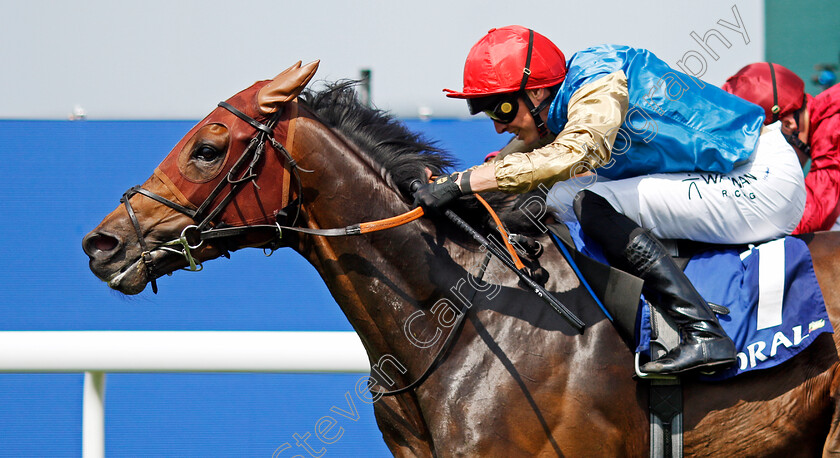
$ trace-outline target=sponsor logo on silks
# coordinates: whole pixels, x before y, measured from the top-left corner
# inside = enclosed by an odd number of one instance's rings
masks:
[[[826,323],[824,319],[819,319],[808,324],[808,334],[802,335],[802,325],[796,326],[791,329],[790,338],[781,331],[776,332],[773,336],[772,342],[758,341],[745,345],[745,352],[739,352],[737,355],[740,371],[755,368],[758,364],[776,356],[780,346],[786,348],[797,347],[804,340],[808,338],[813,331],[823,328]],[[765,352],[769,349],[769,354]]]
[[[821,319],[814,321],[809,324],[809,333],[822,328],[825,326],[825,321],[824,319]]]

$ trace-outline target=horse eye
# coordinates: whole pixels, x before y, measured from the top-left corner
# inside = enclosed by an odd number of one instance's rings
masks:
[[[210,145],[200,145],[194,152],[192,156],[195,159],[205,162],[212,162],[220,158],[222,154],[220,150]]]

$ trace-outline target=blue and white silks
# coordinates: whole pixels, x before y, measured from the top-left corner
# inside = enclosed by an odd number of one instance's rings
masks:
[[[647,50],[615,45],[600,45],[575,53],[567,64],[567,75],[550,107],[547,125],[552,132],[560,133],[568,120],[568,105],[573,94],[584,85],[620,70],[626,75],[629,95],[629,107],[612,149],[612,163],[598,169],[598,173],[610,179],[618,179],[663,172],[681,172],[702,171],[724,173],[731,171],[735,164],[746,160],[754,152],[764,118],[763,109],[707,83],[672,68]]]

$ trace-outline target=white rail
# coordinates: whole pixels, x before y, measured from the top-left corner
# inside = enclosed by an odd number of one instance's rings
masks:
[[[104,457],[104,417],[105,373],[110,372],[348,372],[369,373],[370,367],[365,351],[357,335],[351,332],[275,332],[231,331],[0,331],[0,372],[85,372],[83,411],[83,457],[88,458]]]

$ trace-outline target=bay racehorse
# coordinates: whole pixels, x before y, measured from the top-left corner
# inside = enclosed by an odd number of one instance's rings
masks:
[[[587,325],[582,335],[521,284],[516,276],[495,260],[488,262],[482,247],[440,215],[404,217],[401,226],[373,232],[364,224],[411,212],[410,183],[450,169],[450,158],[387,114],[359,103],[350,82],[334,83],[319,91],[303,91],[318,65],[299,63],[271,80],[257,83],[221,104],[178,143],[143,186],[129,189],[119,206],[82,241],[93,272],[113,289],[136,295],[157,277],[245,247],[293,248],[315,267],[362,340],[373,368],[371,385],[376,419],[388,448],[397,456],[645,456],[649,453],[648,390],[633,378],[633,355],[542,230],[518,210],[526,196],[487,196],[512,231],[525,235],[545,249],[532,251],[522,260],[547,288]],[[685,454],[691,456],[814,456],[840,453],[840,379],[837,335],[823,334],[800,355],[778,367],[715,383],[684,379]],[[840,233],[806,235],[833,323],[840,319],[838,252]],[[454,211],[486,235],[493,226],[470,197],[455,204]],[[388,397],[377,393],[408,386],[409,390]]]

